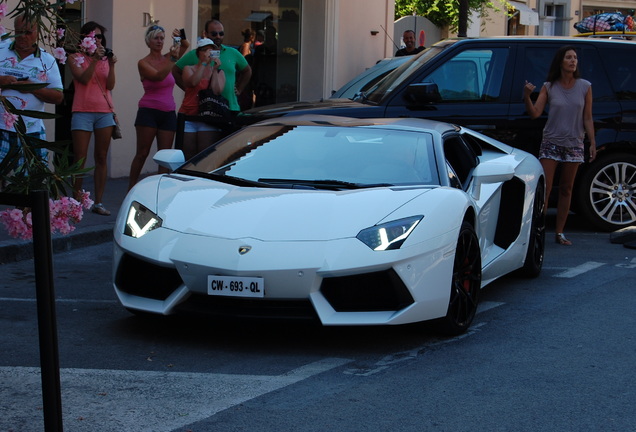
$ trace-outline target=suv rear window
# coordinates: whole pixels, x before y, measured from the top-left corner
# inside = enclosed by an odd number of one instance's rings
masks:
[[[608,48],[602,52],[603,61],[610,76],[610,82],[614,85],[617,97],[621,100],[636,100],[636,50],[632,50],[632,55],[627,55],[624,45],[619,48]]]
[[[581,73],[581,77],[591,82],[593,91],[594,100],[616,100],[611,89],[604,69],[608,69],[608,65],[602,63],[597,53],[597,49],[591,46],[581,46],[577,44],[573,44],[576,49],[579,62],[579,68]],[[524,62],[522,68],[524,79],[532,83],[537,87],[536,92],[539,92],[547,77],[548,71],[554,55],[557,50],[560,46],[553,45],[551,46],[529,47],[525,50]]]

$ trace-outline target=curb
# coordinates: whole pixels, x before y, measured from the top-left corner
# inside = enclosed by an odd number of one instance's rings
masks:
[[[113,240],[113,225],[107,225],[88,227],[64,236],[56,236],[52,238],[52,249],[54,254],[63,252],[67,252],[74,249],[105,243]],[[0,243],[0,265],[10,263],[16,262],[33,258],[33,252],[32,241],[22,240],[13,240]]]
[[[623,244],[627,248],[633,249],[636,248],[636,226],[631,226],[624,228],[620,229],[611,233],[610,234],[610,242],[613,244]]]

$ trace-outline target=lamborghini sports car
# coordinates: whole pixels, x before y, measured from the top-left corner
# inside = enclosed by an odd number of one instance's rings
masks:
[[[181,150],[158,151],[154,160],[173,172],[146,178],[131,190],[123,202],[115,227],[114,288],[122,306],[137,314],[203,313],[236,318],[318,319],[323,325],[392,325],[430,321],[446,334],[459,334],[469,327],[477,310],[480,288],[511,271],[530,277],[539,275],[543,262],[545,185],[542,167],[534,156],[459,126],[419,119],[358,119],[338,117],[302,116],[268,120],[244,128],[185,162]]]

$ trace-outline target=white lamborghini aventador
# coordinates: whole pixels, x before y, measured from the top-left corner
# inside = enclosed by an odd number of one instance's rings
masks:
[[[324,325],[392,325],[434,320],[448,334],[459,334],[469,327],[477,310],[480,288],[509,272],[538,276],[543,262],[545,188],[542,168],[536,157],[470,130],[453,125],[418,119],[360,119],[312,116],[275,119],[249,126],[219,142],[185,163],[181,150],[160,150],[154,160],[174,170],[169,174],[148,177],[131,190],[122,205],[115,227],[114,289],[123,306],[134,312],[164,314],[191,311],[234,317],[316,318]]]

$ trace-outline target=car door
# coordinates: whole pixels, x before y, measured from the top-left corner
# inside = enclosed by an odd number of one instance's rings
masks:
[[[428,63],[422,72],[414,77],[408,84],[399,89],[387,103],[385,117],[417,117],[438,120],[462,125],[488,134],[500,128],[507,121],[509,105],[514,50],[510,43],[502,42],[496,44],[479,41],[475,43],[458,43],[433,64]],[[413,101],[409,97],[409,87],[427,83],[437,84],[440,97],[438,101],[423,103]]]

